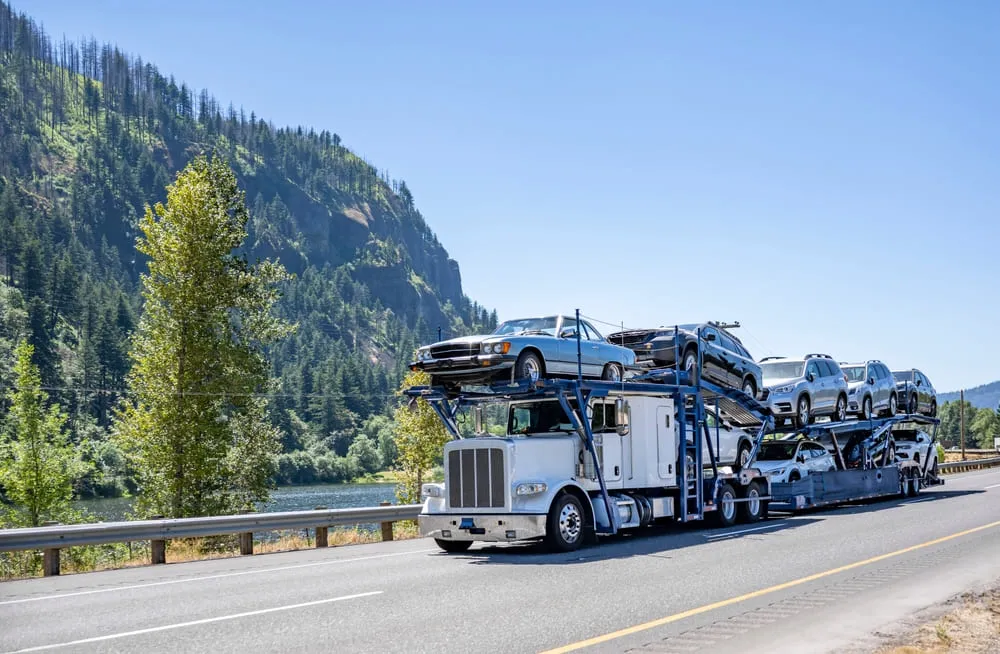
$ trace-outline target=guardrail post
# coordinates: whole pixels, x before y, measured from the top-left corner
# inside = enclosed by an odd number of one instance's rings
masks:
[[[48,548],[43,550],[43,576],[60,576],[60,548]],[[60,524],[56,521],[47,521],[42,523],[42,526],[54,526]]]
[[[151,564],[166,564],[166,540],[150,540],[151,554]],[[164,515],[155,515],[150,517],[150,519],[163,519]]]
[[[239,539],[240,555],[253,555],[253,532],[244,532],[239,534]],[[248,514],[252,512],[248,510],[239,511],[242,514]]]
[[[381,533],[383,541],[393,541],[393,522],[381,522]],[[392,504],[388,501],[380,502],[380,506],[389,506]]]
[[[316,536],[316,548],[324,548],[328,547],[328,527],[324,526],[315,528]],[[327,506],[317,506],[314,510],[326,510]]]

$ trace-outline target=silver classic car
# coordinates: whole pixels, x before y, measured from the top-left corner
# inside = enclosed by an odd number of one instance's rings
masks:
[[[579,351],[583,377],[619,381],[626,372],[635,367],[635,355],[632,350],[609,343],[590,322],[570,317],[562,315],[504,321],[492,334],[455,338],[419,348],[416,361],[410,364],[411,370],[423,370],[431,375],[431,384],[455,388],[461,384],[476,384],[515,379],[537,379],[543,377],[576,377],[578,370],[577,328],[581,335]]]

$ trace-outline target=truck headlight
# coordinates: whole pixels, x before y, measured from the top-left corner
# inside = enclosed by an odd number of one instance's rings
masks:
[[[547,490],[547,484],[539,482],[532,482],[530,483],[522,483],[518,485],[515,490],[515,494],[518,496],[530,495],[542,493]]]
[[[438,498],[443,497],[443,485],[430,483],[428,484],[423,484],[421,488],[421,497],[429,497]]]
[[[417,352],[417,359],[421,361],[427,360],[427,359],[431,358],[430,353],[430,348],[420,348]]]

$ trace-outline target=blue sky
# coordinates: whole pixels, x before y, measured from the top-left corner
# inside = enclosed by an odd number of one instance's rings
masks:
[[[507,318],[572,309],[629,327],[715,319],[742,321],[739,334],[755,356],[825,351],[842,361],[879,357],[893,367],[920,367],[941,391],[1000,380],[998,280],[1000,276],[1000,89],[994,81],[1000,62],[1000,2],[881,1],[877,2],[503,2],[237,2],[233,0],[155,2],[23,0],[14,6],[33,15],[51,34],[111,41],[157,65],[161,71],[275,122],[334,130],[350,147],[410,186],[418,206],[462,271],[466,294]]]

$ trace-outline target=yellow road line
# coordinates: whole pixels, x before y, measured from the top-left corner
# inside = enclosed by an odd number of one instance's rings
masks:
[[[685,619],[697,615],[773,593],[863,566],[881,561],[995,527],[1000,526],[1000,521],[990,523],[885,554],[839,567],[724,600],[702,606],[592,638],[545,651],[540,654],[561,654],[599,644]]]

